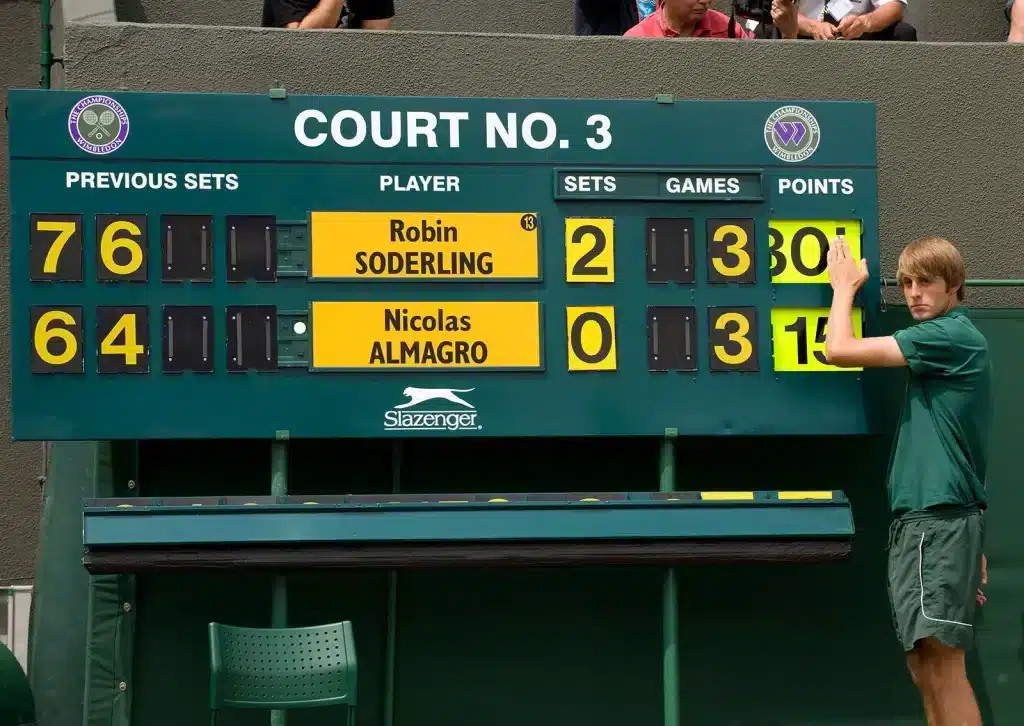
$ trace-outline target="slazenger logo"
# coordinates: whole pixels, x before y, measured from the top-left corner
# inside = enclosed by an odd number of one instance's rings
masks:
[[[402,393],[410,400],[397,405],[384,413],[385,430],[419,431],[440,430],[450,431],[479,430],[483,428],[477,421],[478,413],[473,405],[459,395],[471,392],[475,389],[426,388],[406,387]],[[435,402],[429,406],[430,411],[422,405]]]

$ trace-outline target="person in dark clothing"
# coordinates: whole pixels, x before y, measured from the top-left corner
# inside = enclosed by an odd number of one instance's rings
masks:
[[[636,0],[574,0],[574,23],[576,35],[621,35],[645,18],[640,16],[641,8]]]

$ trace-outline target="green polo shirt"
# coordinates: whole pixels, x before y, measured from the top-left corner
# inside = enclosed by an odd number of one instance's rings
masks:
[[[957,307],[942,316],[916,324],[893,334],[909,367],[909,377],[899,427],[890,458],[888,481],[890,506],[894,515],[945,505],[987,505],[985,486],[988,440],[992,406],[991,365],[987,341],[968,318],[964,307]]]

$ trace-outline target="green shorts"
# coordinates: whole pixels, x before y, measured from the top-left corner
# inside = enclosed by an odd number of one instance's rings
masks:
[[[932,636],[949,647],[966,648],[973,643],[977,589],[980,585],[981,561],[984,535],[983,516],[979,507],[949,509],[944,511],[911,512],[895,520],[890,529],[888,560],[888,593],[897,635],[905,651],[913,650],[917,641]]]

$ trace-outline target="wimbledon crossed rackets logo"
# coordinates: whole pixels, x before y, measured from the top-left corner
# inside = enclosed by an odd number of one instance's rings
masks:
[[[116,101],[108,96],[94,95],[81,99],[72,109],[68,118],[68,128],[71,138],[78,147],[91,154],[102,155],[111,153],[123,145],[129,133],[129,120],[125,109]]]

